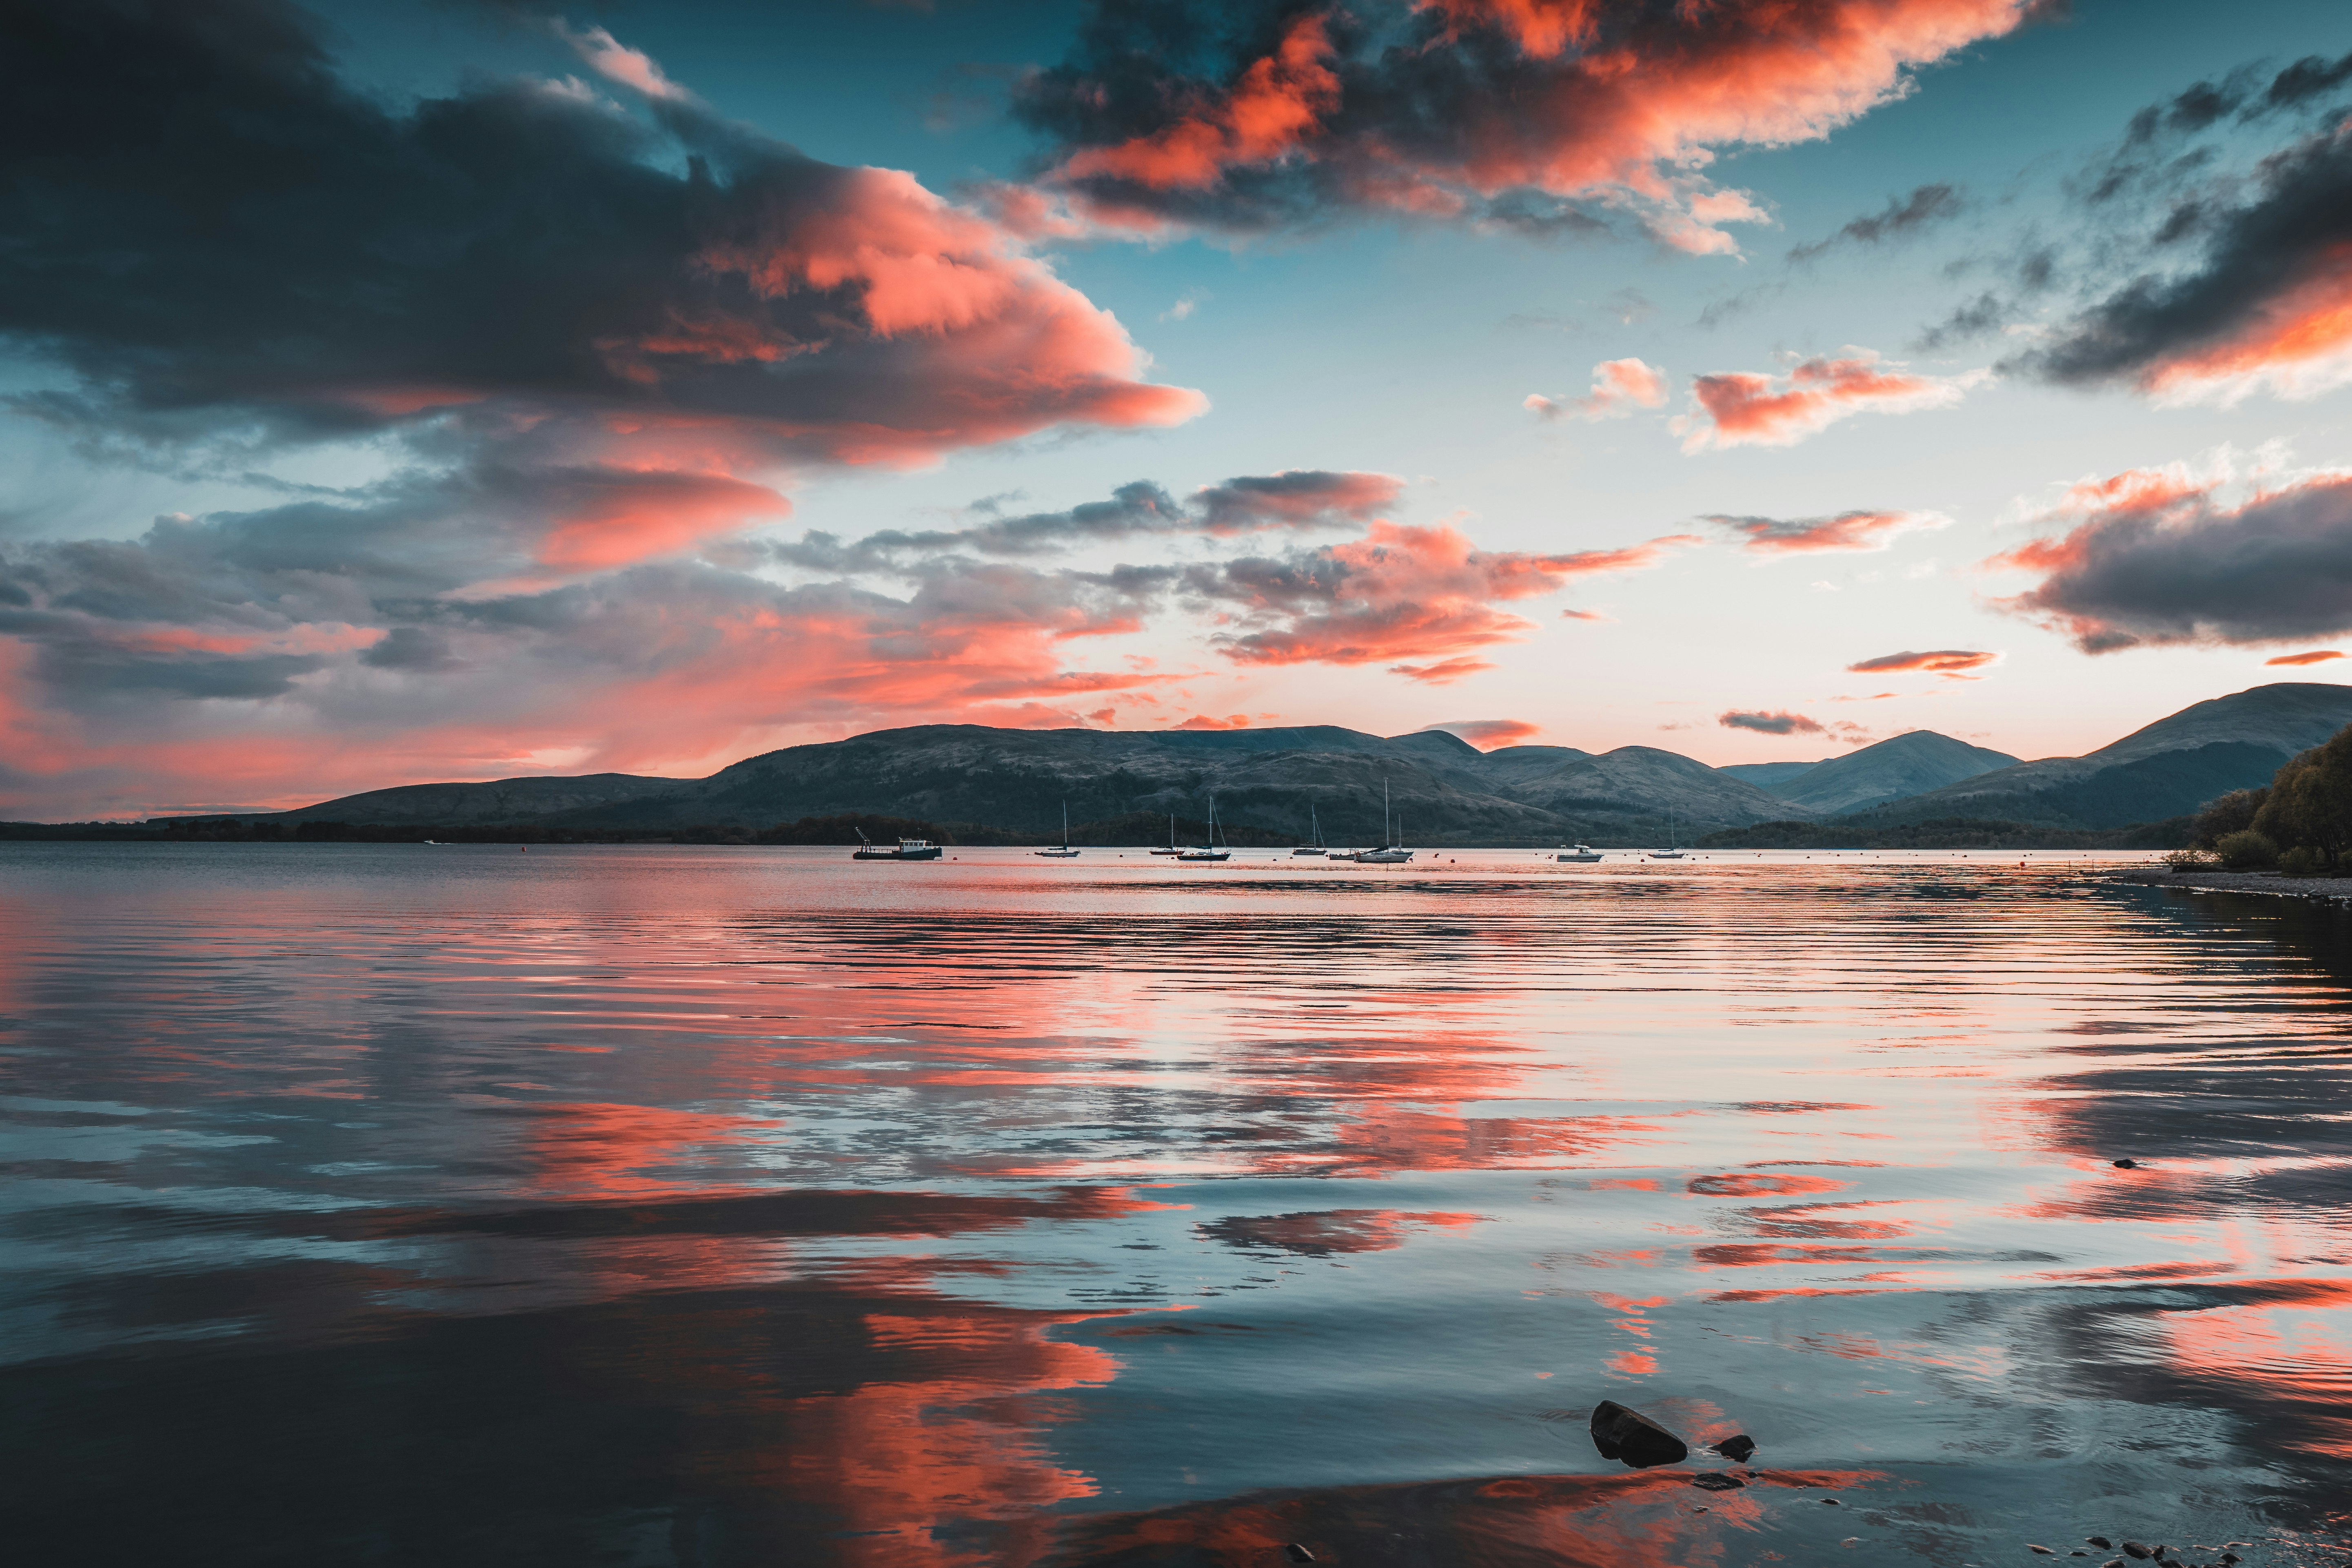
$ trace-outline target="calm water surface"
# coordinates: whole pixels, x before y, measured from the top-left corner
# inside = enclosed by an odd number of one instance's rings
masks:
[[[11,1553],[38,1563],[1273,1564],[1288,1541],[1341,1563],[1734,1565],[1834,1559],[2007,1566],[2100,1532],[2269,1564],[2336,1561],[2352,1515],[2352,921],[2323,907],[2106,886],[2095,857],[1746,857],[1569,868],[1516,852],[1465,852],[1406,870],[969,851],[937,866],[855,865],[836,849],[0,845],[0,1489]],[[1634,1473],[1597,1455],[1585,1419],[1603,1397],[1639,1406],[1697,1443],[1748,1432],[1759,1454]]]

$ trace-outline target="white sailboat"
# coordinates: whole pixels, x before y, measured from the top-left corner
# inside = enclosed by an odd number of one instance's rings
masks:
[[[1082,851],[1068,843],[1068,830],[1066,803],[1066,799],[1062,804],[1063,834],[1061,842],[1057,846],[1041,848],[1033,852],[1036,857],[1064,858],[1077,858]]]
[[[1321,837],[1314,806],[1310,802],[1310,844],[1295,848],[1291,852],[1294,857],[1325,857],[1330,853]]]
[[[1171,812],[1170,816],[1170,841],[1166,847],[1152,847],[1149,853],[1154,856],[1179,856],[1183,852],[1176,843],[1175,826],[1175,815]]]
[[[1209,803],[1208,826],[1204,845],[1196,847],[1181,849],[1176,858],[1181,862],[1222,862],[1230,858],[1230,847],[1220,847],[1216,843],[1217,832],[1214,797],[1211,795]]]
[[[1669,810],[1669,847],[1663,849],[1654,849],[1650,852],[1650,858],[1677,860],[1685,858],[1684,850],[1678,847],[1678,836],[1675,832],[1674,812],[1670,805]]]
[[[1391,824],[1388,781],[1383,780],[1383,844],[1380,848],[1360,852],[1353,858],[1358,863],[1389,865],[1407,863],[1412,859],[1412,852],[1397,845]]]

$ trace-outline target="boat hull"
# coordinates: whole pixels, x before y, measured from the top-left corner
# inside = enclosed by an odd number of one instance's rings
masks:
[[[935,846],[919,850],[905,851],[895,849],[861,848],[853,853],[853,860],[894,861],[929,861],[941,858],[942,849]]]

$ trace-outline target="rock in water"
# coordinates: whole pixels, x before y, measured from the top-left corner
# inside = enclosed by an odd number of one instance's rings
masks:
[[[2112,1162],[2114,1167],[2120,1169],[2137,1169],[2138,1165],[2137,1161],[2129,1158],[2122,1158]]]
[[[1689,1453],[1683,1440],[1643,1415],[1611,1401],[1603,1401],[1593,1410],[1591,1426],[1592,1438],[1602,1458],[1619,1459],[1631,1468],[1646,1468],[1681,1462]]]
[[[1745,1488],[1746,1483],[1735,1477],[1720,1472],[1707,1472],[1694,1476],[1693,1484],[1702,1489],[1717,1491]]]
[[[2153,1557],[2156,1553],[2149,1546],[2126,1539],[2123,1543],[2123,1550],[2126,1555],[2135,1559],[2144,1560]]]
[[[2114,1544],[2109,1539],[2103,1536],[2095,1535],[2086,1538],[2086,1543],[2104,1549],[2112,1549]]]
[[[1756,1450],[1757,1445],[1750,1436],[1743,1434],[1729,1437],[1712,1446],[1715,1452],[1738,1463],[1745,1463]]]
[[[2029,1543],[2029,1550],[2038,1554],[2046,1555],[2055,1555],[2054,1551],[2045,1546]]]

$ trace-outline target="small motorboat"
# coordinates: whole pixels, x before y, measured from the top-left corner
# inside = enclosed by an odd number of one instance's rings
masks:
[[[1570,849],[1565,848],[1554,858],[1559,862],[1580,863],[1594,863],[1601,861],[1603,858],[1601,853],[1582,843],[1578,843]]]
[[[853,853],[853,860],[917,861],[939,859],[943,852],[941,847],[923,838],[900,838],[895,847],[886,848],[874,845],[860,829],[856,829],[861,847]]]

